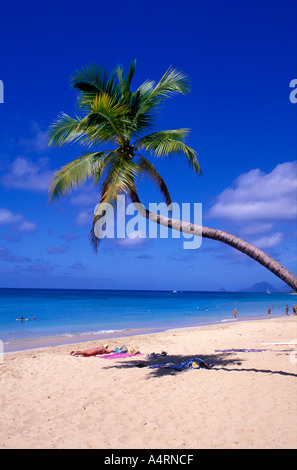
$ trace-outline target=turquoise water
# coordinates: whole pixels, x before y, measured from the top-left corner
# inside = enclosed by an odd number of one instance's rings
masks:
[[[53,344],[65,343],[65,338],[71,343],[71,338],[79,336],[81,342],[91,336],[95,339],[107,337],[114,337],[141,331],[156,331],[229,321],[233,321],[233,308],[237,307],[238,319],[248,319],[256,317],[267,317],[267,305],[274,306],[271,311],[273,316],[285,316],[285,307],[287,303],[292,314],[292,306],[296,301],[296,297],[290,294],[244,293],[217,292],[118,291],[82,290],[28,289],[0,289],[0,340],[12,350],[14,345],[21,343],[30,345],[33,340],[38,340],[40,346],[47,337],[47,345],[49,337],[56,340]],[[29,320],[23,321],[17,321],[21,316]]]

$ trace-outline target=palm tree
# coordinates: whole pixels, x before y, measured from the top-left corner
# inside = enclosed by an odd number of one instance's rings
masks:
[[[297,290],[297,277],[261,250],[239,238],[220,230],[196,225],[156,214],[144,208],[138,197],[137,186],[142,175],[149,178],[159,189],[167,205],[171,205],[170,193],[164,181],[151,161],[144,157],[148,152],[155,157],[170,157],[176,154],[183,154],[196,174],[202,174],[195,150],[186,145],[185,139],[190,129],[179,129],[144,133],[152,129],[161,104],[168,98],[178,94],[185,94],[189,92],[189,80],[184,74],[170,67],[158,83],[146,80],[136,91],[131,91],[131,83],[135,70],[135,61],[130,64],[128,75],[124,76],[123,66],[119,66],[112,72],[96,66],[87,67],[75,73],[71,80],[72,87],[78,91],[78,107],[83,116],[71,117],[62,112],[49,128],[49,145],[60,146],[69,143],[80,143],[90,150],[77,159],[63,167],[53,176],[49,190],[49,200],[59,198],[90,178],[96,185],[101,184],[100,191],[101,196],[96,210],[90,235],[91,243],[97,252],[99,240],[95,234],[95,223],[105,214],[104,209],[107,203],[115,205],[118,195],[123,194],[136,205],[140,214],[152,221],[179,231],[220,241],[246,254],[268,269],[288,284],[292,289]]]

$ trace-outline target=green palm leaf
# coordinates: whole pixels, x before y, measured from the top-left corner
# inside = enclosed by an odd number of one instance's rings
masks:
[[[94,97],[91,107],[92,113],[97,113],[102,115],[108,119],[111,117],[114,118],[122,117],[128,113],[129,113],[130,109],[125,103],[121,101],[117,102],[113,97],[105,93],[103,93]]]
[[[125,129],[129,123],[129,119],[124,117],[129,113],[130,109],[125,102],[120,101],[116,103],[113,97],[112,97],[104,93],[100,95],[96,95],[91,106],[91,112],[88,118],[89,124],[94,125],[104,125],[108,129],[110,125],[109,131],[110,137],[116,138],[121,141],[124,142],[127,137]],[[108,122],[109,126],[106,125]]]
[[[130,200],[131,196],[131,193],[136,192],[135,179],[137,179],[140,171],[137,164],[128,159],[123,156],[118,156],[118,154],[111,152],[106,159],[105,172],[106,176],[102,184],[102,189],[101,198],[94,214],[92,228],[90,232],[90,240],[95,252],[97,250],[100,240],[96,235],[96,231],[95,227],[97,222],[105,215],[107,205],[110,204],[116,208],[117,196],[122,194],[127,196]]]
[[[77,187],[95,174],[97,175],[102,173],[105,163],[105,158],[106,151],[101,151],[103,152],[90,153],[64,166],[52,177],[49,189],[49,200],[54,200],[68,193],[75,187]]]
[[[197,153],[183,142],[184,138],[188,133],[189,129],[178,129],[176,130],[159,131],[145,136],[135,141],[134,145],[136,149],[143,149],[146,151],[150,151],[157,157],[164,157],[171,156],[174,154],[185,154],[189,164],[198,175],[202,172],[197,157]]]
[[[190,89],[190,83],[188,77],[179,71],[170,67],[165,73],[161,79],[157,84],[152,92],[152,96],[156,98],[159,97],[169,97],[174,95],[178,93],[185,94],[189,93]]]
[[[143,157],[141,156],[138,164],[142,174],[143,174],[153,182],[157,187],[160,191],[164,197],[165,201],[169,207],[172,203],[169,191],[164,181],[152,163]]]
[[[131,191],[135,191],[135,179],[137,179],[140,172],[136,163],[131,160],[129,160],[124,156],[120,156],[115,153],[111,153],[106,164],[106,175],[102,185],[102,191],[101,202],[109,203],[113,204],[116,200],[118,194],[124,194],[130,198]]]
[[[123,67],[119,65],[116,69],[116,72],[121,90],[122,96],[128,94],[126,93],[130,93],[130,88],[131,82],[135,72],[136,63],[136,59],[130,63],[130,64],[128,73],[126,78],[124,78],[123,73]]]
[[[180,93],[183,94],[187,94],[190,89],[188,78],[182,73],[175,69],[169,68],[157,84],[153,81],[146,80],[139,88],[134,96],[135,102],[133,108],[131,128],[138,133],[141,130],[149,129],[154,123],[156,116],[156,112],[164,100]]]
[[[79,140],[83,135],[83,130],[80,126],[81,122],[81,118],[72,118],[65,113],[61,113],[58,117],[50,126],[48,130],[49,140],[48,145],[60,146],[66,143],[71,143]]]
[[[108,69],[94,65],[84,67],[75,73],[71,78],[71,86],[79,91],[78,100],[78,104],[81,109],[89,110],[93,99],[98,94],[105,93],[118,99],[120,98],[120,88],[118,83],[116,80],[116,76],[115,72],[109,72]]]

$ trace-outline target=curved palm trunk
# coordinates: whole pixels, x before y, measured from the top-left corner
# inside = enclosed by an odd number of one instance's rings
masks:
[[[294,290],[297,291],[297,277],[295,276],[283,266],[264,252],[251,244],[235,236],[221,230],[210,228],[179,220],[166,217],[152,212],[146,209],[141,203],[137,194],[135,193],[131,195],[132,200],[140,214],[151,221],[178,231],[219,241],[231,246],[245,254],[259,263],[281,279]]]

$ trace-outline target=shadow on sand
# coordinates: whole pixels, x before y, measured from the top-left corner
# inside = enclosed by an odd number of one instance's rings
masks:
[[[135,356],[135,359],[127,361],[124,358],[116,363],[108,364],[103,368],[107,369],[114,368],[120,369],[135,368],[135,367],[148,369],[149,373],[148,378],[180,374],[187,372],[168,368],[159,368],[149,369],[152,365],[160,365],[169,362],[176,364],[180,364],[198,357],[208,364],[213,366],[209,369],[205,369],[210,373],[214,372],[217,370],[223,370],[231,373],[238,372],[251,372],[267,374],[277,374],[287,376],[297,377],[297,374],[287,372],[268,369],[255,368],[233,367],[236,366],[241,366],[245,360],[237,357],[231,352],[225,352],[223,353],[219,353],[207,355],[203,355],[199,354],[195,355],[171,355],[152,357],[148,357],[144,355]],[[260,351],[255,353],[246,353],[248,354],[261,355]],[[259,356],[259,366],[261,361]]]

